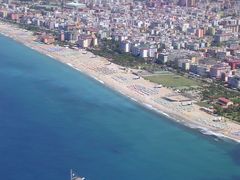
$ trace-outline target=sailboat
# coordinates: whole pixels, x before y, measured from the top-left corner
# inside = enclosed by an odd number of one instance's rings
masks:
[[[74,173],[73,172],[71,168],[70,173],[70,180],[87,180],[83,177],[80,177],[78,176]]]

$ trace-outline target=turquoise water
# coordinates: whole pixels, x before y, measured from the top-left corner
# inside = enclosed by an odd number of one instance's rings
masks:
[[[240,179],[240,146],[233,142],[228,142],[208,136],[203,135],[196,131],[187,128],[168,120],[164,117],[145,109],[123,97],[93,80],[83,75],[67,66],[29,49],[7,38],[0,36],[0,149],[0,179],[9,180],[69,180],[69,169],[74,169],[88,180],[154,180],[171,179],[217,180]]]

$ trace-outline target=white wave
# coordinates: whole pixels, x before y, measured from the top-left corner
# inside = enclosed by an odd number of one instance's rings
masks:
[[[186,123],[185,125],[190,128],[193,129],[199,129],[199,127],[195,125],[188,123],[189,124]],[[179,122],[180,122],[180,121],[179,120]]]
[[[130,97],[130,99],[136,102],[139,102],[134,98]]]
[[[218,133],[208,129],[208,128],[201,127],[197,128],[200,129],[200,132],[205,135],[214,136],[215,136],[220,139],[227,140],[232,140],[238,143],[240,143],[240,140],[238,140],[234,138],[227,136],[221,133]]]
[[[103,84],[105,84],[103,81],[95,77],[93,77],[94,79]]]
[[[49,54],[46,55],[50,56],[48,57],[55,58]]]
[[[70,63],[67,63],[67,65],[71,66],[72,67],[74,66]]]
[[[75,70],[80,71],[78,68],[74,67],[73,67]]]
[[[164,115],[165,116],[166,116],[170,118],[172,117],[170,116],[166,113],[162,111],[158,110],[160,109],[155,108],[151,105],[149,104],[143,103],[144,106],[159,113]]]
[[[200,127],[200,132],[205,135],[214,135],[213,131],[210,130],[205,128]]]

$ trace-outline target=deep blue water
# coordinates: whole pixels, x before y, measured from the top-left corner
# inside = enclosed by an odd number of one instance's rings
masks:
[[[163,180],[169,179],[196,180],[217,180],[240,179],[240,146],[233,142],[228,142],[221,140],[216,141],[213,137],[206,136],[168,120],[164,117],[145,109],[123,97],[93,80],[67,66],[34,51],[5,37],[0,36],[0,180],[68,180],[71,167],[88,180]]]

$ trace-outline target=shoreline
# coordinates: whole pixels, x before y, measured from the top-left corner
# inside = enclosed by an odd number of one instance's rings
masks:
[[[227,140],[225,139],[238,143],[240,143],[240,139],[233,138],[220,133],[218,133],[205,127],[193,122],[190,123],[184,118],[180,116],[178,116],[174,114],[169,113],[169,114],[162,111],[153,107],[149,104],[145,104],[144,102],[141,102],[134,98],[128,95],[121,91],[117,90],[110,86],[105,84],[104,82],[95,77],[90,75],[83,72],[79,69],[75,68],[72,64],[68,63],[64,64],[67,65],[72,68],[78,71],[84,75],[85,75],[93,80],[97,81],[99,83],[104,86],[109,88],[120,95],[131,101],[137,105],[138,105],[157,114],[165,117],[175,123],[179,124],[183,126],[194,130],[206,136],[210,136],[220,138],[218,139]],[[179,119],[184,119],[186,120],[177,120]],[[57,59],[52,58],[55,60]]]
[[[165,102],[164,97],[173,92],[172,90],[166,88],[154,89],[155,84],[141,78],[139,80],[135,80],[133,74],[122,70],[120,66],[112,63],[111,65],[106,65],[107,59],[101,57],[91,58],[92,54],[88,51],[86,55],[80,51],[64,48],[58,46],[41,44],[34,41],[35,38],[32,34],[32,32],[24,30],[12,25],[4,23],[5,24],[0,24],[0,34],[16,41],[35,51],[36,51],[68,66],[80,72],[117,92],[143,107],[162,115],[175,122],[190,128],[198,130],[203,134],[216,136],[220,138],[226,138],[234,141],[240,143],[240,136],[233,133],[240,132],[240,125],[231,121],[221,122],[223,124],[212,122],[214,116],[208,114],[200,110],[200,107],[194,104],[191,108],[193,110],[184,110],[189,107],[182,107],[178,104],[174,103]],[[59,51],[49,51],[55,48],[62,49]],[[8,31],[11,27],[15,31]],[[146,90],[150,95],[144,94]],[[219,126],[219,128],[215,127]]]

